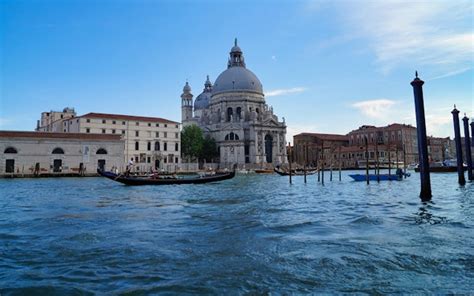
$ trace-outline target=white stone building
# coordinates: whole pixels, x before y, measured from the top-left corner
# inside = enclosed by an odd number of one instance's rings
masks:
[[[125,142],[124,153],[124,160],[134,160],[136,170],[146,172],[152,169],[163,169],[169,171],[174,171],[178,169],[181,162],[180,150],[180,123],[162,118],[100,113],[88,113],[84,115],[68,119],[63,121],[64,130],[70,133],[103,134],[121,135]]]
[[[203,92],[197,97],[194,103],[191,88],[186,81],[181,97],[182,101],[182,120],[183,126],[194,124],[198,125],[204,132],[216,140],[220,153],[220,164],[225,167],[237,163],[241,167],[268,167],[287,162],[285,145],[286,125],[284,121],[280,122],[277,116],[273,113],[273,109],[266,104],[261,82],[256,75],[246,68],[242,51],[235,40],[235,44],[231,50],[227,69],[219,75],[213,86],[208,78],[205,83]]]
[[[113,167],[120,168],[124,168],[124,142],[120,135],[115,135],[64,133],[42,132],[14,131],[0,131],[0,176],[61,175],[95,175],[98,166],[110,171]]]

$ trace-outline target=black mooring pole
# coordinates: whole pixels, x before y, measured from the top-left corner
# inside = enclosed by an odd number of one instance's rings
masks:
[[[292,184],[292,173],[291,169],[292,155],[292,149],[289,141],[288,144],[288,153],[289,169],[289,183]]]
[[[466,113],[465,115],[462,120],[463,120],[464,127],[465,145],[466,160],[467,164],[468,179],[471,181],[473,180],[472,163],[471,149],[471,145],[469,129],[469,123],[468,125],[469,118],[467,118]]]
[[[418,78],[418,74],[416,71],[416,76],[414,80],[410,83],[412,85],[414,93],[415,111],[416,115],[417,131],[418,149],[420,164],[419,166],[420,170],[420,176],[421,186],[420,197],[423,201],[427,201],[431,200],[432,194],[431,189],[429,169],[427,144],[426,129],[425,115],[424,108],[423,91],[422,87],[425,82]]]
[[[456,151],[457,160],[458,182],[460,186],[465,185],[466,181],[465,180],[463,164],[462,148],[461,139],[460,128],[459,115],[459,111],[457,110],[455,105],[454,104],[454,109],[452,110],[454,130],[455,139]]]
[[[369,156],[368,145],[368,141],[367,136],[363,139],[365,139],[365,150],[366,168],[366,182],[368,186],[369,184]]]

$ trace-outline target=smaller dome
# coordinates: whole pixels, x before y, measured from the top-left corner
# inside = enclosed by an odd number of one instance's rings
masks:
[[[204,84],[204,88],[203,92],[199,95],[197,97],[194,103],[194,110],[197,110],[204,109],[208,108],[211,96],[212,90],[212,84],[209,79],[209,75],[207,75],[207,78]]]
[[[197,96],[197,97],[194,103],[194,110],[199,110],[208,108],[210,100],[211,94],[210,92],[204,92]]]
[[[188,83],[187,81],[185,85],[183,88],[183,92],[191,92],[191,88]]]

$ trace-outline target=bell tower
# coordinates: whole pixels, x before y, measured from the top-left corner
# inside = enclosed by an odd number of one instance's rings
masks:
[[[182,122],[188,121],[192,119],[193,115],[193,96],[191,92],[191,88],[188,83],[187,81],[185,85],[183,88],[183,92],[181,96],[182,100]]]

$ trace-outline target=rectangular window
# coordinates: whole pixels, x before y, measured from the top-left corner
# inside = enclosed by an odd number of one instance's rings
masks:
[[[165,129],[167,126],[167,124],[164,124]]]
[[[148,123],[148,126],[151,127],[151,123]]]
[[[157,132],[155,134],[157,139],[158,137],[159,139],[159,132]]]
[[[116,124],[116,123],[115,119],[113,122],[112,120],[112,124]]]
[[[121,132],[124,136],[125,134],[125,130],[122,130]]]
[[[139,137],[139,131],[136,131],[135,133],[136,137]]]
[[[136,126],[139,126],[139,122],[136,122]]]
[[[138,163],[139,161],[139,157],[137,156],[135,156],[135,162]]]
[[[175,137],[178,138],[179,138],[179,133],[175,133]]]
[[[167,132],[164,132],[164,138],[167,138]]]
[[[126,122],[124,121],[122,121],[122,125],[126,125]]]
[[[112,134],[115,134],[116,132],[116,130],[114,128],[112,131]]]
[[[175,158],[175,163],[178,163],[178,157]]]
[[[135,150],[137,150],[138,152],[139,148],[139,143],[137,140],[135,143]]]
[[[106,124],[106,120],[104,118],[102,121],[103,124]]]
[[[106,129],[102,129],[102,133],[105,134],[106,133]]]
[[[147,145],[147,150],[150,151],[151,151],[151,142],[148,142]]]
[[[90,133],[90,129],[88,128],[86,128],[86,133]]]
[[[156,127],[159,127],[159,123],[156,123]]]
[[[176,128],[179,128],[179,126],[180,125],[176,124]]]
[[[147,157],[147,163],[151,163],[151,157]]]

